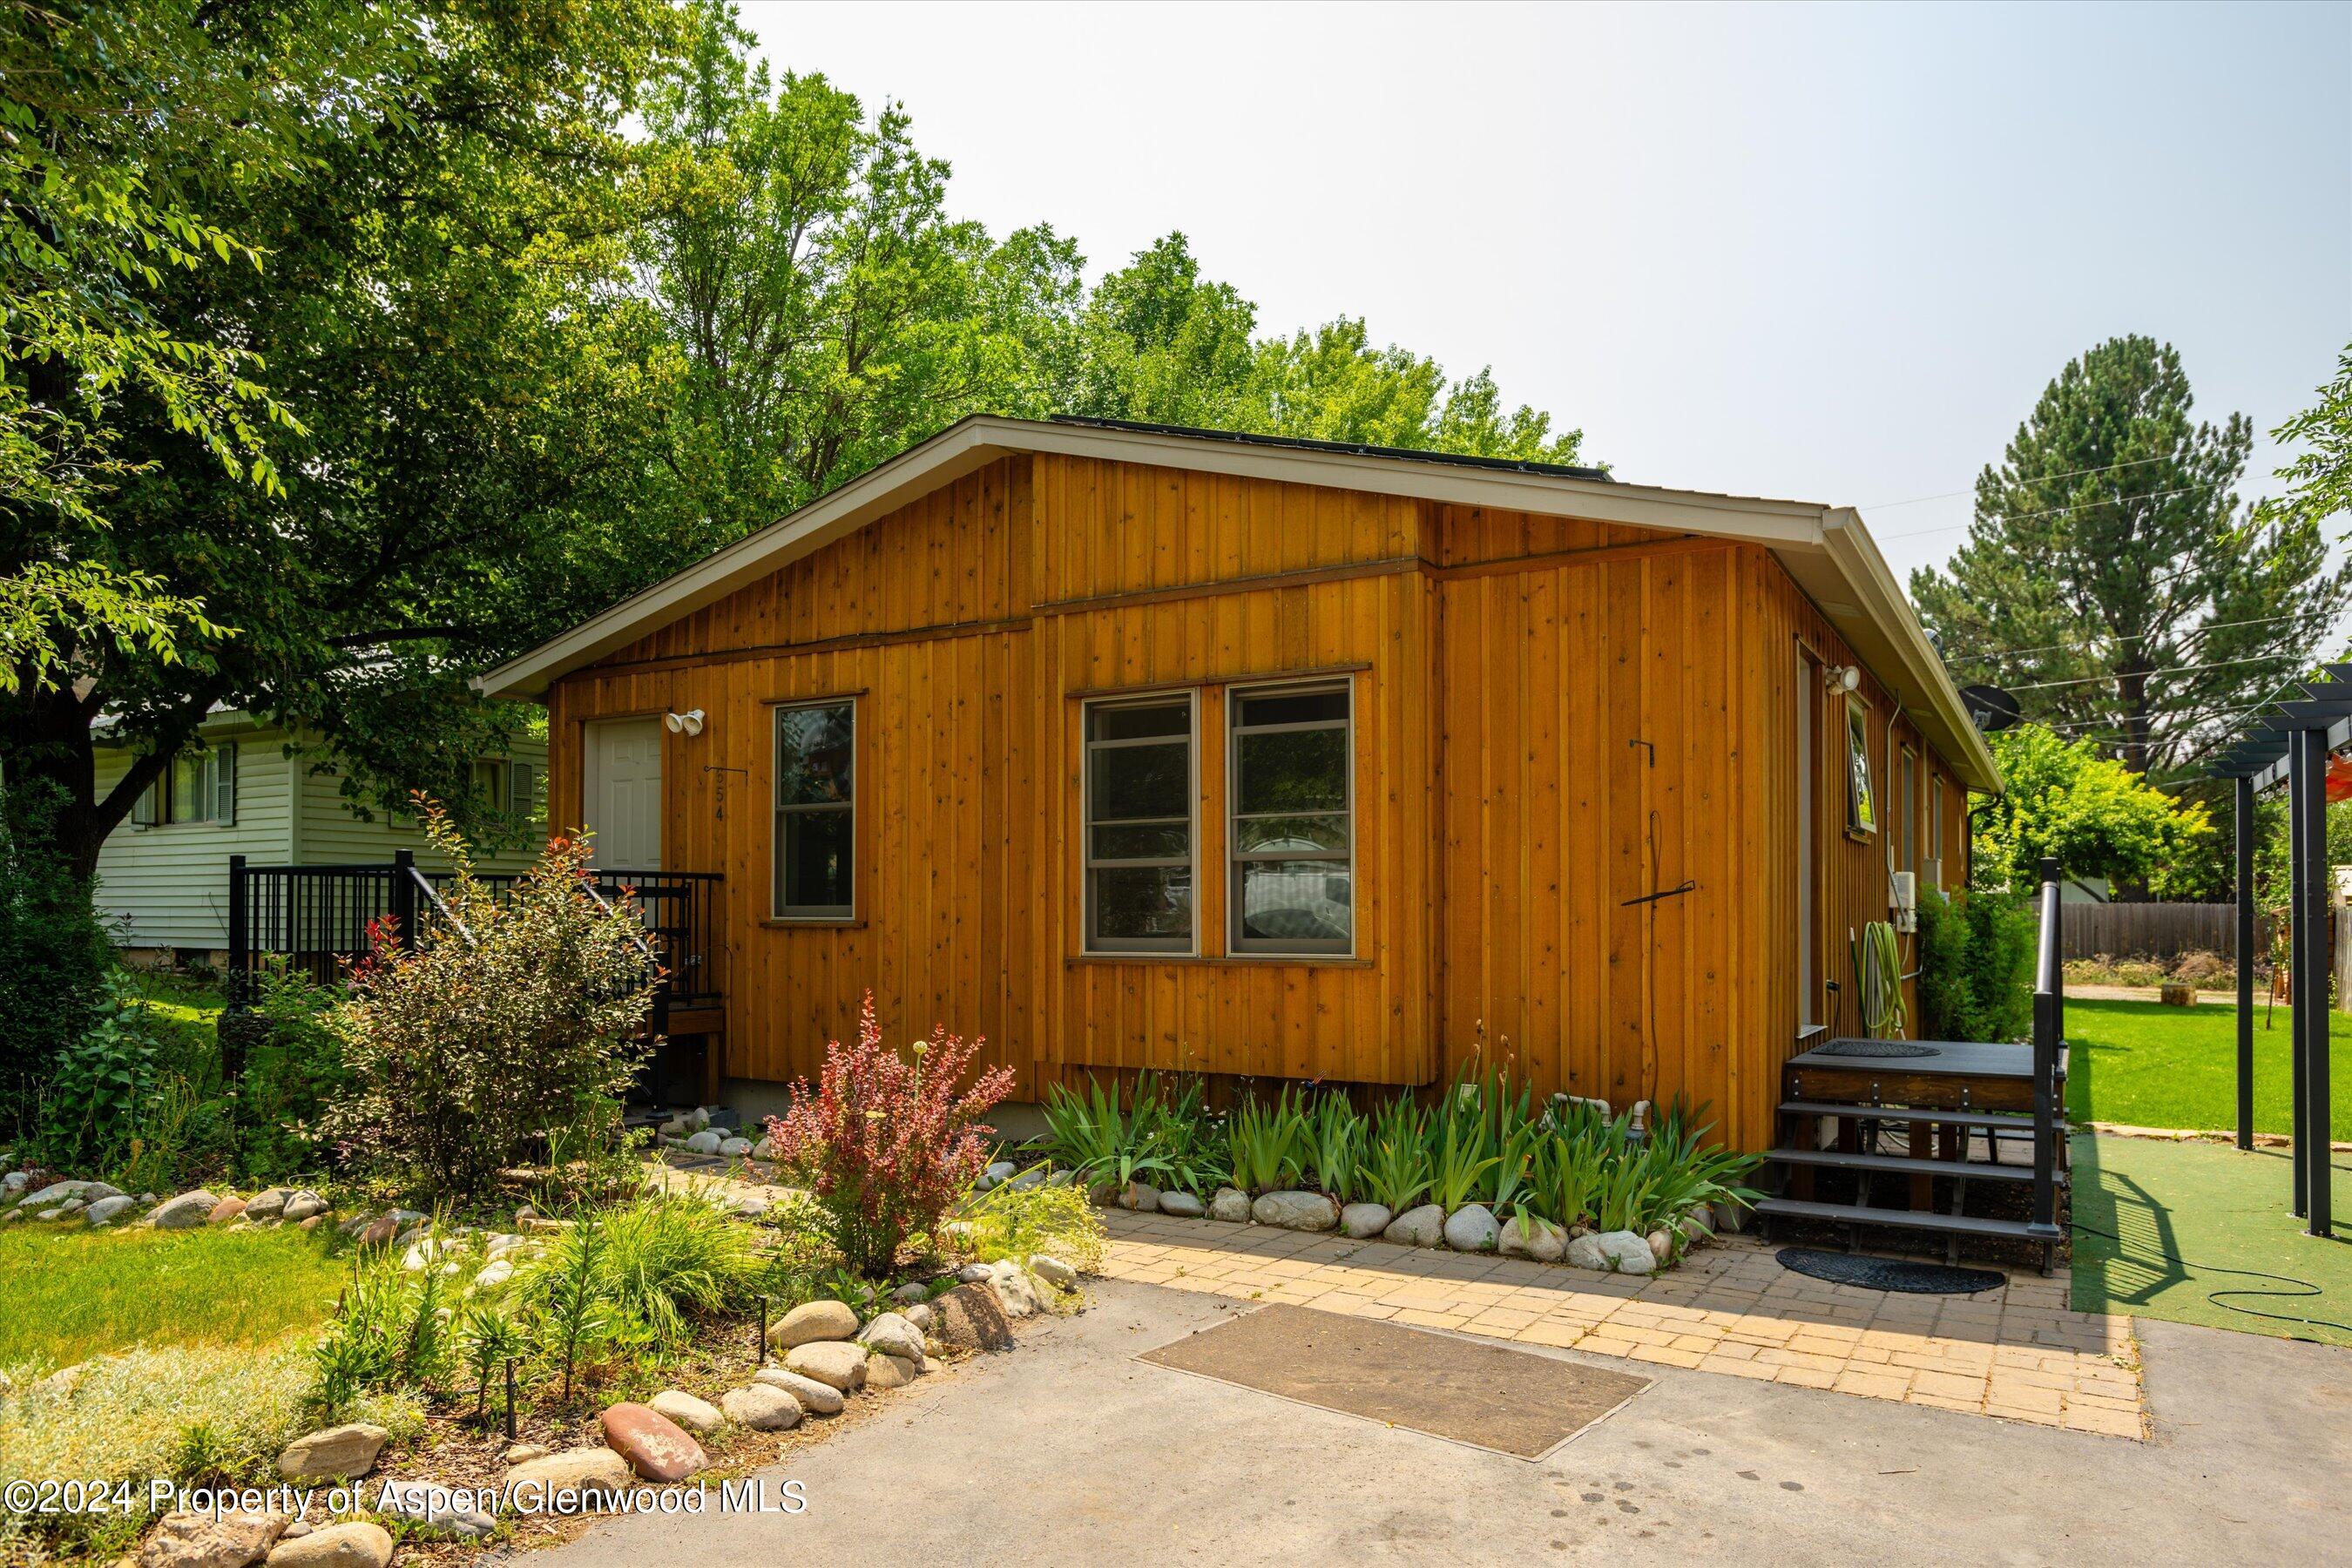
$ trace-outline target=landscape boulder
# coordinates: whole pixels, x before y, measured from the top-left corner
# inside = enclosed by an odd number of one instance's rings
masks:
[[[1429,1204],[1411,1209],[1399,1215],[1388,1225],[1382,1234],[1385,1240],[1399,1245],[1429,1247],[1438,1247],[1444,1242],[1445,1213],[1438,1205]]]
[[[1527,1258],[1543,1263],[1558,1263],[1564,1257],[1568,1244],[1567,1231],[1552,1222],[1533,1215],[1518,1215],[1501,1222],[1496,1251],[1502,1256]]]
[[[571,1449],[517,1464],[507,1472],[508,1495],[514,1506],[533,1512],[569,1511],[630,1489],[636,1479],[627,1460],[610,1447],[594,1447]]]
[[[243,1568],[262,1559],[278,1541],[290,1521],[289,1514],[231,1512],[215,1516],[209,1512],[178,1511],[166,1514],[142,1545],[136,1560],[139,1568]]]
[[[906,1317],[895,1311],[881,1313],[856,1333],[856,1342],[876,1352],[906,1359],[919,1366],[924,1358],[923,1337],[919,1330]]]
[[[1456,1210],[1447,1217],[1444,1229],[1444,1243],[1453,1249],[1463,1252],[1487,1252],[1495,1250],[1499,1239],[1499,1226],[1491,1212],[1482,1205],[1472,1204]]]
[[[281,1211],[281,1217],[291,1224],[325,1214],[329,1206],[325,1199],[313,1191],[302,1190],[296,1193],[286,1202]]]
[[[803,1408],[793,1390],[766,1380],[768,1369],[752,1384],[724,1393],[720,1404],[727,1418],[755,1431],[786,1430],[799,1425]],[[823,1384],[814,1384],[829,1395],[835,1411],[841,1407],[841,1393]]]
[[[1590,1234],[1571,1239],[1565,1258],[1570,1265],[1591,1269],[1637,1275],[1654,1273],[1657,1261],[1645,1237],[1629,1230]]]
[[[842,1392],[829,1384],[821,1383],[783,1367],[762,1367],[754,1376],[754,1384],[780,1390],[792,1396],[799,1407],[812,1414],[827,1415],[838,1414],[845,1403]]]
[[[699,1154],[718,1154],[724,1141],[720,1133],[706,1129],[689,1135],[685,1141],[685,1147],[688,1152]]]
[[[877,1354],[868,1358],[865,1386],[873,1390],[888,1390],[905,1386],[913,1382],[919,1373],[917,1363],[896,1355]]]
[[[1340,1211],[1339,1221],[1341,1231],[1350,1238],[1364,1239],[1381,1236],[1392,1221],[1391,1210],[1381,1205],[1369,1202],[1349,1204]]]
[[[935,1335],[943,1343],[961,1350],[997,1352],[1013,1349],[1014,1342],[1006,1313],[992,1279],[983,1279],[963,1284],[940,1297],[932,1304],[938,1315]]]
[[[243,1215],[246,1205],[245,1200],[233,1194],[216,1203],[206,1216],[206,1223],[225,1225]]]
[[[1078,1279],[1077,1271],[1074,1266],[1060,1258],[1049,1255],[1036,1254],[1028,1258],[1028,1272],[1049,1284],[1061,1289],[1076,1289]]]
[[[297,1537],[282,1540],[267,1556],[268,1568],[386,1568],[394,1551],[392,1535],[381,1526],[368,1521],[351,1521],[312,1529]]]
[[[1338,1207],[1327,1194],[1302,1191],[1279,1191],[1261,1195],[1252,1206],[1252,1216],[1259,1224],[1303,1231],[1322,1231],[1336,1228],[1339,1218]]]
[[[606,1407],[600,1415],[600,1424],[607,1445],[623,1458],[639,1476],[657,1483],[677,1483],[708,1467],[709,1458],[694,1437],[660,1412],[645,1404],[625,1402]]]
[[[245,1212],[246,1217],[257,1223],[281,1215],[289,1202],[297,1195],[298,1189],[278,1186],[267,1189],[248,1200]]]
[[[128,1195],[117,1194],[92,1202],[84,1212],[84,1217],[92,1227],[101,1227],[108,1225],[134,1205],[134,1200]]]
[[[1139,1180],[1130,1180],[1118,1195],[1118,1202],[1120,1207],[1132,1211],[1149,1213],[1159,1211],[1162,1195],[1160,1189]]]
[[[1674,1233],[1664,1229],[1652,1231],[1645,1239],[1657,1266],[1663,1268],[1670,1261],[1673,1255]]]
[[[1202,1217],[1206,1207],[1196,1194],[1176,1191],[1162,1191],[1160,1199],[1160,1212],[1175,1217]]]
[[[1218,1188],[1212,1197],[1209,1206],[1210,1218],[1229,1223],[1244,1223],[1251,1219],[1252,1206],[1248,1194],[1230,1186]]]
[[[316,1431],[292,1440],[281,1452],[276,1464],[280,1478],[296,1484],[362,1477],[373,1468],[390,1435],[384,1427],[364,1423],[352,1423]]]
[[[149,1214],[146,1223],[155,1228],[167,1230],[190,1228],[205,1224],[221,1200],[208,1192],[199,1189],[177,1195],[161,1204]]]
[[[461,1495],[441,1483],[420,1480],[393,1480],[384,1482],[370,1500],[376,1513],[415,1526],[426,1532],[464,1541],[476,1541],[493,1532],[497,1521],[482,1510],[462,1506]]]
[[[666,1389],[656,1394],[647,1402],[650,1408],[679,1426],[698,1436],[708,1435],[718,1430],[724,1423],[725,1417],[718,1406],[682,1390]]]
[[[770,1347],[784,1351],[816,1342],[852,1340],[859,1328],[857,1313],[845,1303],[829,1299],[813,1300],[795,1307],[769,1329]]]
[[[845,1393],[855,1392],[864,1383],[867,1352],[863,1346],[840,1341],[822,1341],[801,1344],[791,1350],[786,1358],[787,1369]]]
[[[1033,1315],[1040,1309],[1035,1289],[1028,1277],[1019,1267],[1008,1259],[994,1265],[991,1281],[1007,1318],[1018,1320]]]

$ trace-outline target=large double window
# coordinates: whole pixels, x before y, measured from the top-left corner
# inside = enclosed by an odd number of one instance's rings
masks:
[[[201,751],[184,751],[175,755],[167,768],[134,802],[131,820],[135,826],[155,826],[177,823],[206,823],[222,826],[233,825],[236,819],[237,742],[222,740]]]
[[[1235,952],[1295,953],[1347,952],[1352,946],[1352,832],[1350,693],[1348,684],[1239,689],[1228,693],[1231,943]]]
[[[1085,710],[1085,812],[1086,928],[1088,949],[1098,952],[1192,952],[1194,944],[1194,805],[1197,791],[1194,760],[1194,700],[1190,692],[1142,700],[1091,703]]]
[[[774,911],[780,919],[846,921],[855,918],[855,704],[850,700],[777,708],[775,721]]]

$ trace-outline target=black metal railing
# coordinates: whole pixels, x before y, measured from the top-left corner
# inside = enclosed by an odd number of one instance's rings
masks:
[[[2042,861],[2041,928],[2037,954],[2033,1014],[2032,1063],[2033,1079],[2033,1194],[2030,1232],[2051,1248],[2063,1237],[2057,1223],[2056,1172],[2059,1102],[2065,1046],[2063,942],[2060,918],[2061,890],[2057,860],[2046,858]]]
[[[455,922],[441,895],[455,879],[452,873],[424,871],[404,849],[391,862],[314,867],[252,866],[241,855],[229,858],[226,999],[232,1011],[242,1011],[256,999],[256,977],[266,962],[278,961],[321,984],[332,984],[372,951],[371,928],[383,920],[394,942],[410,942],[424,927]],[[718,962],[720,873],[593,868],[593,891],[610,903],[634,897],[644,929],[647,955],[664,973],[656,998],[656,1028],[671,1008],[715,1005],[721,994]],[[478,874],[477,880],[501,895],[521,879],[514,873]]]

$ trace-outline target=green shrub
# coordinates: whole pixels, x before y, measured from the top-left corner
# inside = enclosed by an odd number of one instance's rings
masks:
[[[600,1264],[614,1302],[645,1325],[660,1346],[674,1347],[688,1339],[692,1320],[737,1310],[751,1302],[759,1290],[764,1267],[751,1229],[698,1194],[655,1194],[606,1211],[602,1216],[603,1243]]]
[[[240,1136],[236,1162],[240,1173],[256,1184],[271,1184],[320,1168],[325,1159],[325,1115],[331,1105],[353,1092],[353,1079],[343,1065],[342,1042],[331,1026],[333,1010],[348,998],[341,986],[323,986],[280,961],[273,961],[258,975],[258,993],[246,1026],[245,1054],[239,1089]]]
[[[590,848],[582,839],[551,840],[530,871],[498,898],[474,878],[466,847],[437,806],[426,807],[425,828],[457,869],[444,894],[452,920],[428,922],[414,950],[382,949],[353,972],[351,998],[331,1014],[352,1088],[329,1110],[329,1131],[390,1180],[432,1199],[483,1195],[560,1128],[622,1095],[643,1050],[637,1036],[650,1005],[653,977],[643,958],[642,931],[633,909],[599,900],[583,874]]]
[[[1047,1253],[1087,1273],[1099,1271],[1108,1241],[1102,1221],[1081,1185],[1056,1182],[1016,1191],[1008,1184],[996,1187],[977,1199],[965,1216],[964,1245],[981,1262],[1009,1258],[1024,1262],[1033,1254]]]
[[[1922,898],[1919,904],[1918,962],[1922,1038],[1969,1041],[2014,1040],[2030,1035],[2036,923],[2030,902],[2021,895],[1979,890]]]

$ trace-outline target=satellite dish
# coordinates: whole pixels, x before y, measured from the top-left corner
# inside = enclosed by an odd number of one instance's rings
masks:
[[[2000,688],[1985,684],[1975,684],[1962,688],[1959,693],[1973,722],[1983,732],[1989,734],[2000,731],[2017,723],[2021,717],[2021,708],[2015,697]]]

